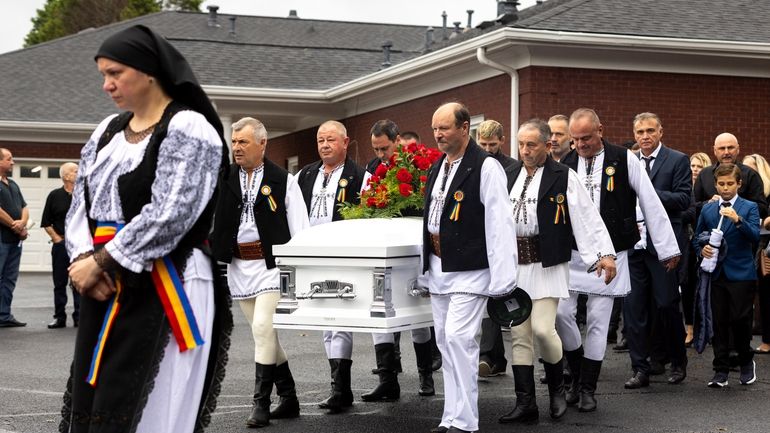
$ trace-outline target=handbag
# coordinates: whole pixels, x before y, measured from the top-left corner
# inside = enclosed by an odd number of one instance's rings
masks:
[[[762,277],[770,276],[770,257],[768,257],[768,252],[770,252],[770,244],[764,250],[760,250],[759,255],[760,272]]]

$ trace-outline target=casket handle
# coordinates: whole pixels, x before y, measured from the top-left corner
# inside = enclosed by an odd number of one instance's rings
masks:
[[[309,291],[303,294],[298,294],[296,299],[324,299],[333,298],[352,299],[356,297],[353,286],[353,284],[336,280],[328,280],[320,282],[315,282],[311,283]]]

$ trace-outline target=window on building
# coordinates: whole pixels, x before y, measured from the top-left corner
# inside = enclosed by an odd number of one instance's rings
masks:
[[[35,166],[26,166],[22,165],[24,166],[20,166],[20,178],[41,178],[42,166],[39,165]]]
[[[47,168],[47,174],[49,179],[56,179],[60,177],[59,170],[61,169],[57,166],[50,166],[48,167]]]
[[[481,115],[476,115],[471,117],[470,126],[470,137],[472,137],[475,141],[476,137],[477,131],[479,124],[483,122],[485,118],[483,114],[479,114]]]

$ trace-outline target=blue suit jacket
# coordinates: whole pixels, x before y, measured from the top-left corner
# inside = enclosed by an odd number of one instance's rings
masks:
[[[715,278],[724,272],[727,279],[733,281],[749,281],[758,279],[754,261],[754,255],[759,236],[759,215],[757,203],[737,197],[734,208],[743,221],[740,227],[736,227],[731,220],[725,217],[722,225],[723,241],[727,246],[727,254],[714,271],[711,278]],[[709,232],[718,225],[719,217],[719,202],[711,202],[703,206],[695,232],[696,236],[693,240],[693,244],[699,258],[702,247],[697,241],[697,235],[705,231]]]
[[[683,222],[683,214],[689,207],[691,203],[692,177],[688,155],[669,148],[661,143],[661,148],[653,164],[649,175],[651,182],[667,213],[681,251],[687,239]],[[650,253],[657,255],[648,232],[647,248]]]

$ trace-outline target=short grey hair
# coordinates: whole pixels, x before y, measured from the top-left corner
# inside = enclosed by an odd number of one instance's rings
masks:
[[[76,163],[70,162],[66,162],[60,166],[59,173],[61,179],[63,180],[65,175],[69,172],[74,172],[76,173],[78,169],[78,165]]]
[[[543,143],[548,143],[551,135],[551,131],[548,123],[541,119],[536,118],[527,121],[521,124],[518,131],[534,129],[538,131],[539,135],[539,141]]]
[[[656,114],[649,112],[644,112],[636,115],[631,126],[635,128],[637,123],[638,123],[642,121],[652,119],[656,121],[659,127],[662,127],[662,123],[660,119]]]
[[[231,125],[233,131],[240,131],[247,126],[251,126],[253,130],[254,134],[254,138],[256,142],[260,141],[267,138],[267,132],[265,127],[263,123],[255,118],[249,117],[245,117],[240,119]]]

